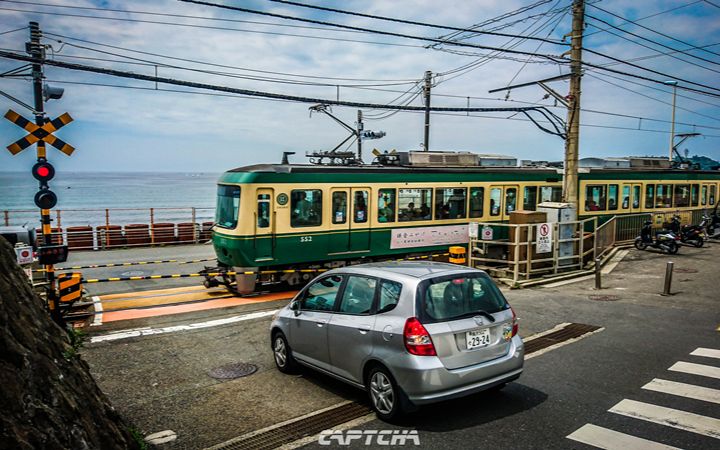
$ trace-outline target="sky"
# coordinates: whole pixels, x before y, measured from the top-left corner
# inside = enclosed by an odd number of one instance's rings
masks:
[[[36,1],[0,1],[0,48],[21,53],[29,36],[28,21],[39,21],[49,59],[170,78],[294,96],[383,104],[404,102],[421,107],[422,95],[415,98],[425,71],[433,72],[432,106],[493,108],[544,105],[564,119],[567,111],[536,85],[495,93],[490,90],[568,73],[568,66],[529,57],[447,44],[432,46],[428,42],[336,28],[169,0],[147,1],[40,0]],[[306,152],[333,149],[349,133],[324,114],[309,112],[312,104],[266,100],[45,66],[46,83],[66,90],[61,100],[50,100],[44,106],[52,119],[67,111],[75,120],[56,134],[77,149],[70,158],[50,147],[48,158],[61,171],[152,171],[219,172],[243,165],[280,162],[283,151],[297,152],[290,161],[302,163]],[[662,81],[678,80],[675,133],[702,133],[682,144],[679,149],[720,160],[720,0],[591,0],[586,7],[585,48],[659,72],[650,72],[585,52],[585,62]],[[587,67],[582,78],[580,157],[668,155],[673,87]],[[504,19],[497,18],[537,2],[528,0],[361,0],[335,1],[299,0],[304,3],[460,28],[483,24],[479,29],[560,41],[571,29],[571,0],[552,0]],[[431,114],[430,149],[509,154],[521,159],[562,160],[565,141],[542,131],[520,114],[504,112]],[[448,37],[450,30],[388,22],[260,0],[207,0],[267,12],[424,37]],[[423,113],[364,109],[365,129],[386,131],[385,138],[364,142],[365,156],[373,149],[419,150],[423,141]],[[476,33],[457,42],[560,56],[569,46]],[[1,77],[0,91],[32,105],[32,88],[29,77]],[[17,156],[0,152],[0,171],[29,170],[35,159],[34,146]],[[5,146],[25,135],[22,129],[2,118],[0,132]],[[333,106],[332,113],[353,127],[357,116],[357,108]],[[0,110],[12,109],[30,119],[31,111],[1,96]],[[20,62],[0,58],[0,73],[22,66]],[[567,80],[547,84],[561,95],[569,94]],[[691,86],[717,95],[705,95],[682,88]]]

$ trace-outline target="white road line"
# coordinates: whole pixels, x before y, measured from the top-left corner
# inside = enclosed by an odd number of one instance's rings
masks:
[[[687,373],[691,374],[698,375],[720,379],[720,367],[716,367],[705,365],[680,361],[669,368],[668,370]]]
[[[93,322],[92,322],[91,326],[97,326],[102,325],[103,312],[103,308],[102,303],[99,296],[92,296],[92,300],[94,304],[94,309],[95,313]]]
[[[527,337],[523,337],[523,342],[526,343],[538,338],[562,329],[572,324],[570,323],[561,323],[552,328],[532,335]],[[522,321],[522,317],[517,320]]]
[[[656,378],[642,387],[642,389],[650,390],[669,394],[679,396],[720,404],[720,390],[683,383],[660,379]]]
[[[720,439],[720,419],[717,419],[679,410],[664,407],[627,399],[624,399],[607,411],[671,427],[680,429],[715,438]]]
[[[716,358],[720,359],[720,350],[715,349],[703,348],[697,348],[697,349],[690,353],[690,355],[695,356],[700,356],[705,357]]]
[[[162,334],[171,333],[181,331],[187,331],[213,327],[270,316],[274,314],[277,310],[263,311],[251,313],[243,315],[208,321],[160,328],[148,328],[112,333],[91,337],[90,341],[91,343],[111,341],[135,337]]]
[[[599,448],[609,450],[624,450],[628,449],[641,450],[674,450],[678,447],[673,447],[652,441],[597,426],[591,424],[587,424],[582,427],[571,434],[567,436],[567,438],[589,445]]]

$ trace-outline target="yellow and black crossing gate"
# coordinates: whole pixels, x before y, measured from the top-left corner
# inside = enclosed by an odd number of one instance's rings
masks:
[[[31,145],[41,141],[48,143],[62,152],[69,156],[74,152],[75,148],[53,135],[54,132],[73,121],[72,117],[67,112],[57,118],[44,124],[43,126],[39,126],[11,110],[8,110],[4,117],[15,124],[29,132],[27,136],[23,137],[7,147],[11,154],[15,155]]]
[[[82,274],[78,272],[71,272],[67,273],[62,273],[58,275],[59,297],[61,303],[69,303],[80,299],[82,295]]]

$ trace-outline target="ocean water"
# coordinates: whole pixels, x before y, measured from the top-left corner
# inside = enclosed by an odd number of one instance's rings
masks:
[[[49,184],[51,189],[58,197],[57,206],[53,209],[54,227],[57,222],[57,210],[61,211],[61,226],[104,225],[106,221],[105,209],[110,209],[110,224],[150,223],[150,208],[155,208],[153,222],[186,222],[192,219],[192,208],[196,208],[196,221],[210,221],[214,215],[216,184],[220,173],[151,173],[147,172],[105,173],[79,172],[73,173],[59,172]],[[39,220],[39,211],[34,204],[34,196],[38,189],[38,183],[29,172],[0,172],[0,226],[5,224],[6,210],[10,225],[37,224]]]

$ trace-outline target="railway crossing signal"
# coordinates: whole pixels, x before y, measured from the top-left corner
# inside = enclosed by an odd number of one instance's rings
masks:
[[[64,126],[73,121],[72,117],[67,113],[62,114],[61,116],[40,126],[26,119],[12,110],[8,110],[4,117],[15,124],[29,132],[27,136],[23,137],[7,147],[11,154],[15,155],[31,145],[41,141],[48,143],[69,156],[75,151],[74,147],[57,138],[53,133]]]
[[[52,209],[57,203],[57,195],[49,189],[48,182],[54,177],[55,171],[54,167],[45,160],[41,160],[34,165],[32,169],[32,174],[40,183],[40,189],[36,194],[34,198],[34,202],[39,209]]]

